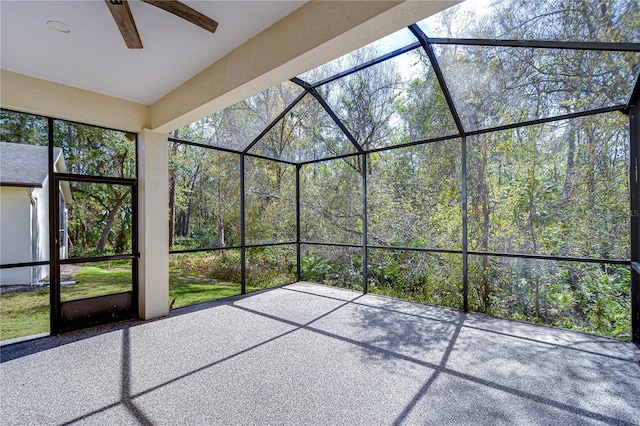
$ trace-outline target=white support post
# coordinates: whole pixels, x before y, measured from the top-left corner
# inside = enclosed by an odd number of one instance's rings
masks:
[[[167,134],[160,134],[144,128],[138,135],[138,159],[139,165],[138,184],[139,206],[139,247],[140,251],[139,272],[139,295],[138,299],[139,315],[142,319],[151,319],[167,315],[169,311],[169,265],[168,244],[169,240],[168,231],[168,144]]]

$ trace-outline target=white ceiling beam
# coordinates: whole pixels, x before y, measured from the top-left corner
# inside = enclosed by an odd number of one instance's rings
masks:
[[[79,122],[87,124],[128,131],[136,132],[148,126],[151,109],[147,106],[81,89],[28,76],[5,70],[0,70],[0,107],[7,109]]]

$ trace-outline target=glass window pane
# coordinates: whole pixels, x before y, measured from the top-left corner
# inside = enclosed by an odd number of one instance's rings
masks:
[[[248,245],[255,244],[292,242],[296,240],[296,209],[295,166],[272,161],[249,157],[245,157],[245,205],[246,241]]]
[[[628,143],[627,118],[620,113],[605,114],[476,136],[469,138],[468,184],[469,244],[470,250],[525,253],[617,259],[628,259],[630,255],[628,167]]]
[[[125,178],[136,178],[136,155],[135,134],[56,120],[54,126],[54,145],[62,149],[62,157],[55,159],[59,166],[57,171],[76,174]]]
[[[462,250],[461,237],[462,218],[461,207],[461,140],[452,140],[411,147],[395,149],[369,155],[368,200],[368,239],[370,245],[415,247]]]
[[[363,290],[363,277],[362,248],[335,246],[324,246],[301,244],[301,270],[302,280],[359,291]]]
[[[625,0],[501,0],[490,2],[469,0],[461,3],[418,23],[427,36],[442,38],[463,38],[572,41],[603,42],[640,42],[640,28],[637,24],[639,17],[637,2]]]
[[[462,276],[462,254],[449,254],[373,249],[369,249],[369,289],[371,293],[379,294],[459,309],[463,309]]]
[[[302,92],[302,87],[287,81],[274,86],[220,111],[193,123],[176,131],[172,136],[181,139],[242,151]]]
[[[49,155],[48,151],[47,120],[33,115],[0,110],[0,264],[49,261],[49,178],[48,173]],[[0,285],[37,283],[49,275],[48,266],[33,267],[4,270],[0,273]],[[58,148],[53,154],[61,154]]]
[[[61,302],[132,291],[133,286],[132,267],[132,260],[120,260],[116,261],[110,261],[60,265],[61,285]]]
[[[396,32],[351,52],[325,64],[304,73],[297,77],[308,83],[313,84],[339,73],[381,56],[417,42],[417,40],[410,30],[404,28]]]
[[[318,88],[319,92],[365,150],[456,134],[457,130],[444,96],[426,55],[422,49],[412,51],[367,68],[326,84]]]
[[[247,292],[296,282],[296,244],[254,248],[248,248],[246,251],[247,273],[246,278],[246,288]]]
[[[132,254],[132,234],[133,230],[132,215],[132,187],[127,185],[120,185],[96,183],[61,181],[59,195],[60,228],[59,232],[60,250],[61,259],[80,257]]]
[[[220,250],[222,251],[185,253],[170,253],[169,258],[169,298],[171,310],[177,308],[240,294],[240,285],[241,265],[240,250]]]
[[[300,193],[301,237],[302,241],[317,242],[362,243],[362,175],[360,157],[354,157],[317,163],[303,166],[300,171]]]
[[[254,154],[294,162],[320,159],[355,152],[356,148],[313,96],[307,95],[294,107],[247,152]]]
[[[542,323],[616,337],[630,339],[630,272],[628,266],[603,264],[595,264],[469,255],[469,306],[471,310],[487,313],[491,315]]]
[[[633,85],[640,61],[640,54],[632,53],[545,49],[442,45],[434,48],[454,102],[462,121],[465,132],[599,108],[626,104]]]
[[[236,246],[240,246],[240,155],[176,143],[169,143],[169,225],[171,250]]]

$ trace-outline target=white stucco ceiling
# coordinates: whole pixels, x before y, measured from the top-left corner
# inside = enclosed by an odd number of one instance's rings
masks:
[[[303,5],[307,1],[196,1],[182,0],[186,5],[217,21],[219,25],[215,35],[160,9],[136,0],[129,3],[144,49],[127,49],[104,0],[67,1],[51,0],[46,1],[0,0],[0,68],[7,70],[147,105],[153,104],[166,94],[240,45]],[[52,20],[64,22],[74,29],[73,34],[60,34],[45,24]]]

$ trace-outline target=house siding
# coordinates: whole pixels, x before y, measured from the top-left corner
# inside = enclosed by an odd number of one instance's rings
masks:
[[[48,237],[48,186],[44,184],[42,188],[0,187],[0,256],[3,264],[18,263],[47,260],[49,256]],[[0,270],[0,285],[21,284],[31,284],[44,278],[49,272],[47,266],[13,268]],[[41,231],[39,235],[34,235],[34,222],[38,223],[38,227]],[[38,209],[33,208],[30,195],[37,200]]]

